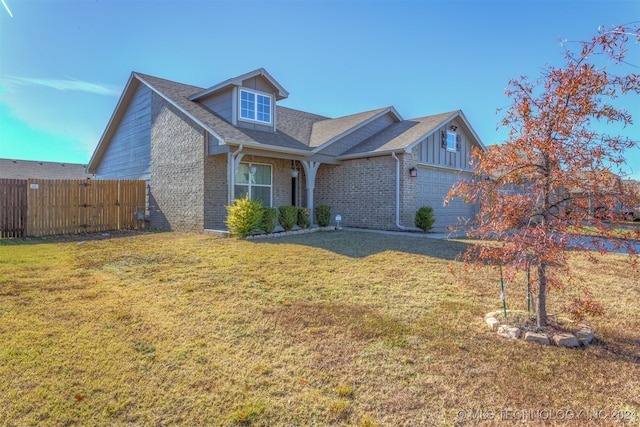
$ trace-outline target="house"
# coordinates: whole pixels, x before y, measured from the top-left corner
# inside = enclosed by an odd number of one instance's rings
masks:
[[[0,179],[27,179],[31,178],[36,179],[90,179],[94,177],[86,171],[86,165],[73,163],[68,163],[4,159],[0,159]]]
[[[406,120],[391,106],[337,118],[330,118],[277,105],[290,94],[265,69],[258,69],[204,89],[135,72],[131,75],[90,161],[87,169],[99,179],[142,179],[148,181],[148,213],[151,226],[159,229],[199,231],[224,228],[227,205],[245,193],[269,206],[294,205],[312,208],[320,204],[330,205],[332,215],[341,214],[343,226],[390,230],[412,228],[416,210],[423,205],[433,206],[436,218],[435,230],[456,224],[459,217],[473,217],[476,207],[458,200],[443,208],[444,196],[455,181],[471,175],[470,154],[474,148],[486,149],[462,112],[458,110],[430,116]]]

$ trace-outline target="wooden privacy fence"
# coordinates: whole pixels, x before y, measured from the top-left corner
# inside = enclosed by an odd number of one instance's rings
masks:
[[[30,179],[28,180],[0,180],[0,237],[17,237],[67,234],[141,228],[143,224],[136,215],[145,205],[146,182],[139,180],[56,180]]]
[[[27,203],[27,180],[13,179],[0,179],[0,238],[7,237],[26,237]]]

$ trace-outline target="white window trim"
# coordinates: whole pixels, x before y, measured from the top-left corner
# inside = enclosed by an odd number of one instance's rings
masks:
[[[453,132],[447,131],[447,145],[446,150],[450,152],[457,152],[457,134]],[[451,148],[449,144],[450,138],[451,135],[453,138],[453,147]]]
[[[270,191],[270,206],[267,207],[273,207],[273,170],[274,168],[272,164],[267,163],[245,162],[240,162],[240,164],[247,164],[249,171],[252,165],[261,165],[270,167],[270,179],[271,185],[255,184],[251,183],[251,178],[249,178],[249,182],[246,184],[240,184],[236,182],[234,184],[234,198],[236,198],[235,191],[235,186],[242,186],[246,185],[248,189],[248,193],[251,199],[252,192],[251,191],[251,187],[269,187]]]
[[[238,91],[238,103],[237,101],[238,109],[238,120],[256,123],[266,125],[270,125],[273,123],[274,113],[274,104],[272,95],[263,92],[241,88]],[[252,118],[242,117],[242,93],[244,92],[249,93],[254,95],[254,117]],[[257,119],[258,107],[258,96],[268,97],[270,105],[269,121],[265,121]]]

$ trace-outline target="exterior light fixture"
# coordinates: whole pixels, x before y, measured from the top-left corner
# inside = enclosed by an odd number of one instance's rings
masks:
[[[409,173],[410,177],[417,177],[417,169],[414,167],[413,167],[409,169]]]
[[[335,216],[335,220],[337,225],[337,229],[338,229],[342,228],[340,227],[340,223],[342,220],[342,218],[340,214],[338,214]]]
[[[295,160],[292,160],[291,177],[293,178],[297,178],[299,173],[298,169],[296,167]]]
[[[257,167],[255,165],[251,165],[249,169],[251,175],[255,175],[257,171]]]

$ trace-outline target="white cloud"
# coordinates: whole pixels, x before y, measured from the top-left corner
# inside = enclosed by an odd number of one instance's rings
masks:
[[[41,79],[24,77],[6,76],[0,76],[0,92],[5,91],[14,91],[23,86],[37,86],[46,87],[62,91],[75,91],[86,92],[94,94],[109,96],[120,96],[121,88],[111,85],[93,83],[71,78],[65,79]]]

